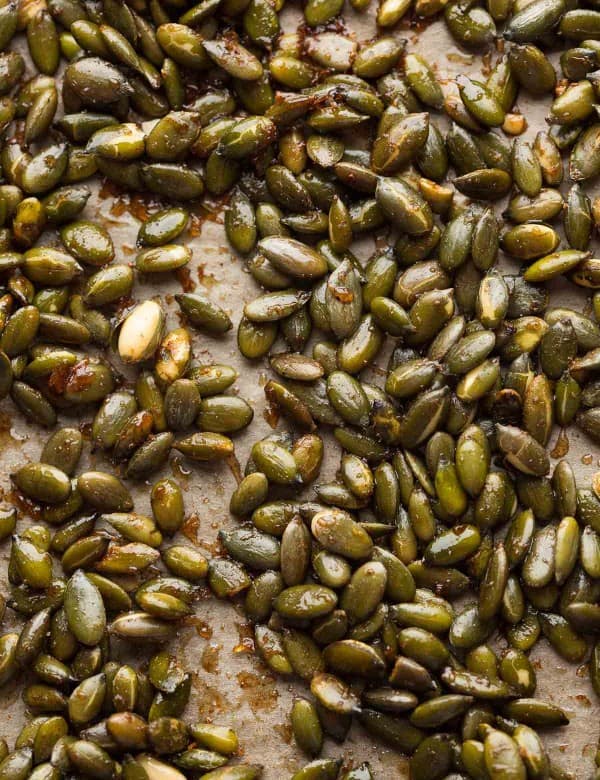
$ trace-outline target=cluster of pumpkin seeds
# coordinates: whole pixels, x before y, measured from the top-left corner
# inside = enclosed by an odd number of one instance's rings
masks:
[[[7,779],[35,777],[39,780],[57,780],[68,775],[107,779],[121,776],[133,780],[177,780],[200,773],[214,780],[255,780],[262,767],[248,763],[224,767],[239,746],[232,729],[201,723],[188,726],[182,717],[191,692],[191,675],[166,651],[154,655],[142,670],[112,660],[111,643],[120,639],[140,645],[162,643],[174,637],[179,623],[191,614],[209,564],[194,546],[180,544],[162,545],[163,537],[175,534],[184,520],[183,494],[175,481],[166,478],[154,483],[151,492],[152,517],[134,513],[130,492],[117,477],[105,471],[87,471],[72,479],[82,448],[82,435],[77,429],[61,428],[49,438],[38,462],[25,465],[11,476],[22,495],[43,507],[39,516],[46,524],[35,524],[16,534],[16,508],[0,514],[0,538],[12,537],[8,568],[9,596],[0,598],[1,616],[8,607],[25,620],[21,630],[0,635],[0,682],[1,686],[30,670],[23,692],[24,703],[33,716],[18,735],[12,752],[0,739],[0,776]],[[118,581],[123,575],[139,583],[129,592]],[[59,558],[63,576],[55,576],[54,556]],[[159,560],[166,571],[157,574]],[[218,567],[210,577],[219,580]],[[51,534],[47,524],[59,527]]]
[[[211,462],[234,453],[231,435],[252,422],[248,403],[225,393],[237,376],[227,365],[195,365],[188,328],[165,331],[167,309],[160,299],[131,303],[136,275],[178,271],[192,260],[183,237],[189,212],[169,202],[229,195],[224,229],[264,293],[246,305],[238,330],[238,349],[251,361],[268,356],[276,377],[265,384],[266,398],[294,429],[257,441],[229,508],[244,524],[219,536],[227,556],[207,561],[190,546],[160,547],[184,520],[180,490],[165,479],[152,489],[153,518],[136,514],[127,484],[104,470],[75,474],[82,448],[81,432],[63,427],[48,442],[39,462],[25,465],[12,476],[19,492],[40,506],[40,523],[17,533],[14,509],[0,516],[1,536],[11,536],[9,607],[27,619],[21,633],[1,636],[0,678],[5,682],[26,666],[36,677],[23,694],[35,717],[0,766],[0,778],[83,776],[161,780],[213,770],[237,744],[230,733],[182,724],[189,677],[165,654],[154,657],[146,674],[111,661],[108,636],[141,642],[168,640],[192,608],[197,582],[206,576],[217,597],[243,596],[259,655],[271,670],[308,682],[312,698],[297,699],[290,714],[296,742],[314,760],[295,775],[298,780],[338,778],[341,761],[319,758],[325,734],[343,742],[354,716],[371,735],[410,755],[412,780],[570,778],[551,763],[537,731],[569,721],[561,707],[535,698],[536,676],[527,654],[542,634],[566,661],[585,664],[600,694],[600,646],[589,641],[600,628],[600,483],[579,489],[567,460],[552,468],[546,448],[554,427],[575,424],[600,441],[600,292],[593,292],[593,315],[550,304],[546,283],[560,276],[584,290],[600,290],[600,262],[590,250],[600,211],[592,189],[600,172],[600,10],[570,0],[381,0],[375,19],[382,29],[439,15],[461,48],[499,56],[481,81],[462,75],[446,85],[394,29],[360,45],[341,28],[342,0],[307,0],[299,32],[281,32],[281,0],[0,0],[0,273],[0,388],[30,421],[53,428],[59,413],[81,413],[94,404],[93,444],[122,466],[125,479],[143,479],[164,465],[172,448],[197,461]],[[154,193],[167,206],[142,225],[134,268],[115,262],[115,247],[105,228],[80,217],[91,192],[83,181],[98,174],[128,191]],[[204,296],[183,292],[176,301],[187,324],[218,336],[233,327],[228,315]],[[548,101],[548,130],[524,141],[527,119],[515,108],[519,93]],[[317,426],[328,426],[343,453],[336,480],[316,485],[325,448]],[[355,238],[387,231],[385,244],[364,266],[352,251]],[[260,768],[239,765],[212,771],[207,777],[249,780]],[[115,372],[111,355],[137,371],[133,393]],[[20,31],[38,74],[26,82]],[[130,595],[113,577],[138,574],[141,582]],[[392,345],[383,385],[372,369]],[[372,776],[364,764],[341,776],[354,780]],[[502,226],[490,202],[507,201]],[[507,275],[498,266],[499,249],[512,265]],[[60,557],[64,577],[55,577],[52,552]],[[171,768],[150,754],[176,754]],[[370,1],[352,0],[354,11],[366,12]]]
[[[261,658],[277,674],[298,676],[310,686],[311,697],[296,700],[290,716],[296,742],[310,757],[320,755],[325,735],[343,742],[354,716],[372,736],[409,755],[413,779],[573,777],[551,762],[537,731],[568,724],[568,715],[556,704],[535,699],[536,673],[527,655],[541,635],[570,663],[586,663],[593,686],[600,693],[600,645],[588,641],[600,628],[600,484],[578,489],[572,467],[563,459],[553,470],[545,448],[556,425],[576,424],[599,441],[600,293],[593,293],[594,317],[550,303],[544,283],[562,275],[581,288],[600,290],[600,261],[590,251],[594,226],[600,223],[600,199],[592,202],[585,188],[600,172],[598,102],[599,11],[534,0],[526,4],[448,3],[444,16],[452,34],[467,48],[481,48],[495,36],[495,22],[508,19],[503,38],[512,43],[484,82],[458,76],[455,93],[445,93],[422,57],[406,52],[397,71],[398,38],[381,38],[363,48],[351,64],[302,94],[336,95],[336,103],[309,110],[303,127],[286,128],[259,187],[241,181],[231,197],[225,225],[231,245],[248,258],[248,269],[266,292],[246,305],[238,333],[239,348],[249,360],[267,356],[277,377],[264,386],[267,399],[301,435],[274,434],[254,445],[244,479],[232,497],[231,512],[249,523],[219,536],[240,569],[229,596],[245,588],[245,611],[255,624],[255,646]],[[318,476],[323,446],[314,429],[329,425],[343,452],[336,480],[314,486],[315,500],[292,497]],[[552,95],[547,131],[538,132],[533,143],[520,139],[527,121],[513,110],[519,90],[534,96]],[[350,249],[357,236],[390,227],[393,247],[376,252],[364,267]],[[368,150],[352,148],[345,130],[371,120],[378,119]],[[396,339],[382,387],[368,371],[390,340]],[[336,778],[337,762],[325,758],[306,767],[307,777]],[[561,53],[562,85],[545,51],[565,42],[579,45]],[[519,273],[503,274],[497,267],[498,250],[524,266]],[[502,228],[488,203],[509,197]],[[445,136],[431,117],[443,110],[452,122]],[[562,191],[565,152],[569,152],[569,182]],[[272,350],[280,334],[291,352]],[[565,244],[553,223],[561,218]]]
[[[26,690],[27,703],[41,713],[25,725],[15,740],[14,751],[9,751],[6,740],[0,739],[1,772],[3,777],[34,778],[38,780],[54,780],[66,776],[98,778],[161,778],[165,780],[183,780],[189,772],[213,779],[255,780],[261,768],[251,765],[238,765],[236,775],[221,769],[238,750],[238,737],[232,729],[209,723],[187,724],[181,717],[190,693],[191,677],[167,652],[160,652],[151,658],[145,671],[113,661],[103,662],[108,649],[97,644],[99,634],[82,636],[81,625],[68,619],[70,612],[67,605],[61,619],[58,612],[51,619],[47,610],[32,620],[21,635],[9,634],[3,637],[2,679],[7,679],[9,668],[6,653],[12,656],[10,663],[22,668],[31,666],[37,681]],[[99,594],[92,582],[81,572],[71,580],[69,599],[90,597],[90,587]],[[43,653],[48,632],[53,655]]]

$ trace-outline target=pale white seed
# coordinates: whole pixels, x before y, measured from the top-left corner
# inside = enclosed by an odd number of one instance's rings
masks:
[[[157,302],[150,300],[138,305],[126,318],[121,327],[118,340],[118,351],[122,360],[127,363],[136,363],[148,359],[156,351],[162,334],[165,317],[163,310]]]
[[[111,633],[118,637],[126,639],[130,641],[143,641],[145,642],[164,641],[172,638],[174,631],[172,625],[150,615],[144,612],[127,612],[114,619],[110,627]]]
[[[186,780],[185,775],[173,767],[164,763],[149,755],[145,754],[136,756],[136,762],[142,766],[146,773],[148,780]]]

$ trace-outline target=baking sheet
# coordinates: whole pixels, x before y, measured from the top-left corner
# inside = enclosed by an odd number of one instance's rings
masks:
[[[308,760],[293,744],[288,716],[293,698],[308,692],[299,680],[275,678],[252,653],[251,631],[239,606],[218,601],[208,595],[196,604],[195,615],[169,647],[192,671],[194,683],[186,718],[231,725],[239,732],[243,760],[264,764],[264,780],[274,780],[289,776]],[[176,279],[137,279],[133,295],[138,300],[161,294],[169,310],[168,327],[179,325],[172,296],[191,284],[229,311],[235,327],[226,337],[215,339],[192,330],[196,361],[230,363],[241,375],[233,389],[250,402],[256,413],[251,427],[235,438],[236,456],[242,468],[253,442],[272,431],[265,417],[263,386],[270,373],[266,361],[249,364],[237,352],[236,331],[244,303],[260,292],[238,256],[230,249],[223,231],[223,210],[215,203],[209,212],[197,208],[189,234],[182,237],[194,250],[188,273]],[[543,734],[553,760],[582,779],[592,777],[600,711],[585,670],[563,662],[542,639],[531,653],[538,677],[537,696],[561,704],[572,718],[569,727]],[[176,476],[184,491],[187,520],[184,535],[209,556],[217,553],[217,530],[238,524],[228,513],[229,497],[236,484],[235,463],[204,467],[175,456],[164,470],[152,477]],[[408,49],[425,55],[443,81],[463,72],[480,75],[481,59],[457,49],[446,33],[443,22],[436,21],[417,30],[399,27],[390,33],[408,39]],[[38,456],[47,433],[24,422],[9,400],[0,403],[0,488],[6,501],[10,499],[10,472]],[[132,262],[139,220],[146,205],[137,198],[110,198],[110,188],[96,189],[82,216],[106,224],[117,248],[117,262]],[[343,757],[348,766],[368,760],[377,779],[408,777],[407,758],[368,738],[356,725],[342,746],[327,740],[323,755]],[[0,690],[0,708],[3,712],[0,734],[11,744],[25,720],[21,697],[23,679]],[[586,484],[600,464],[597,446],[573,430],[568,432],[569,454],[580,484]],[[359,42],[367,41],[374,33],[374,8],[360,17],[348,7],[344,14],[348,33]],[[542,127],[549,100],[533,105],[520,98],[519,106],[529,122],[530,137]],[[339,464],[340,450],[326,434],[327,444],[321,479],[331,478]],[[558,282],[552,288],[561,301],[579,308],[586,306],[585,295]],[[149,513],[150,482],[135,486],[136,512]],[[131,654],[131,648],[116,642],[112,644],[120,658],[140,663],[148,657],[143,649]],[[112,468],[106,459],[87,453],[81,467]],[[371,238],[357,243],[356,254],[365,261],[374,248]],[[283,15],[286,30],[294,30],[299,14],[287,8]],[[4,632],[20,624],[9,609],[2,629]],[[5,568],[10,544],[0,546],[0,560]],[[517,273],[518,263],[506,259],[505,272]],[[70,425],[85,422],[82,418],[62,417],[60,422]],[[18,529],[33,521],[21,509]],[[3,575],[0,590],[6,596],[6,579]],[[379,357],[378,364],[384,368],[386,359]]]

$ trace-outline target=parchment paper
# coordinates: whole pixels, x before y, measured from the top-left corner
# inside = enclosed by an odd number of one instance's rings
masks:
[[[171,651],[183,660],[194,676],[192,697],[185,718],[232,725],[239,733],[244,761],[264,763],[264,780],[282,780],[309,760],[294,746],[288,716],[293,698],[308,693],[304,684],[295,679],[276,679],[252,653],[251,631],[239,606],[217,600],[208,593],[197,605],[194,618],[171,645]],[[198,208],[190,231],[181,238],[194,249],[189,278],[137,278],[133,295],[136,301],[162,294],[170,311],[168,327],[176,327],[179,321],[172,295],[191,284],[229,311],[235,327],[226,337],[217,339],[192,330],[195,359],[204,363],[218,362],[234,365],[241,374],[234,388],[255,408],[253,425],[235,437],[236,455],[242,469],[252,443],[272,430],[265,418],[263,386],[270,372],[266,361],[248,363],[237,352],[236,331],[244,303],[260,293],[256,284],[229,246],[223,231],[223,210],[217,202],[207,211]],[[560,704],[571,716],[570,726],[543,734],[553,760],[582,780],[592,777],[600,709],[584,670],[561,660],[542,638],[531,654],[538,677],[537,696]],[[187,518],[186,536],[209,556],[218,552],[217,531],[238,524],[228,513],[229,497],[236,484],[234,464],[203,467],[177,457],[150,481],[133,487],[137,512],[150,513],[149,494],[152,482],[163,476],[176,476],[184,491]],[[482,58],[460,51],[448,37],[443,22],[437,21],[413,29],[401,25],[390,33],[408,39],[408,50],[423,53],[443,80],[450,80],[460,72],[481,76]],[[0,403],[0,484],[7,502],[11,499],[10,472],[27,461],[37,459],[47,433],[26,423],[9,400]],[[144,213],[145,204],[125,196],[114,199],[106,186],[100,194],[97,187],[82,216],[106,224],[117,248],[117,262],[133,262],[139,220],[134,216]],[[356,725],[342,746],[327,738],[323,755],[343,757],[348,766],[369,760],[376,779],[408,777],[407,758],[372,740]],[[1,734],[11,744],[25,720],[21,696],[23,679],[0,690]],[[568,432],[569,457],[581,485],[586,484],[600,463],[598,447],[574,430]],[[361,43],[373,36],[375,0],[369,12],[361,17],[347,7],[344,12],[348,33]],[[518,105],[527,118],[531,138],[542,127],[550,100],[531,102],[520,97]],[[580,308],[586,307],[586,297],[565,282],[553,283],[553,292],[562,302]],[[321,479],[331,478],[339,464],[340,450],[326,433],[327,448]],[[114,641],[112,646],[122,659],[140,663],[149,657],[147,647],[131,653],[131,648]],[[101,455],[89,455],[89,446],[81,466],[113,467]],[[356,255],[365,260],[374,249],[372,238],[357,242]],[[293,31],[299,15],[292,9],[284,10],[285,28]],[[7,631],[20,622],[9,609],[1,630]],[[506,273],[517,273],[519,263],[505,258],[502,265]],[[0,560],[4,568],[9,556],[9,541],[0,546]],[[61,417],[62,424],[76,425],[91,417]],[[35,520],[20,509],[19,530]],[[6,576],[2,576],[0,591],[7,595]],[[432,115],[434,121],[444,124],[442,116]],[[376,362],[384,368],[384,356]],[[385,231],[378,238],[383,243]]]

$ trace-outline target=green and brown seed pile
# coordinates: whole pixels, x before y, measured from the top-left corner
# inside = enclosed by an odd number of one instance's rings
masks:
[[[600,38],[598,0],[381,0],[375,16],[381,33],[361,46],[343,25],[343,0],[307,0],[297,32],[284,31],[282,0],[0,0],[0,389],[29,421],[52,429],[68,413],[91,421],[91,445],[120,469],[80,470],[85,438],[79,428],[57,427],[36,461],[11,475],[20,498],[29,502],[37,523],[18,527],[15,506],[0,512],[0,537],[11,538],[6,606],[22,617],[22,629],[0,636],[0,684],[21,675],[30,718],[12,749],[0,741],[0,780],[80,778],[255,780],[262,767],[228,761],[239,745],[228,727],[184,722],[191,677],[172,655],[159,651],[138,669],[116,661],[112,644],[168,642],[191,613],[204,579],[218,598],[240,597],[254,628],[255,648],[270,671],[299,678],[311,691],[294,702],[290,720],[296,742],[313,760],[294,775],[295,780],[370,780],[368,764],[342,770],[342,760],[318,758],[326,736],[343,743],[354,718],[374,738],[409,756],[412,780],[515,780],[574,777],[551,762],[538,732],[569,722],[560,706],[535,698],[536,672],[527,655],[542,635],[566,661],[586,665],[597,694],[600,689],[600,481],[578,488],[572,466],[562,459],[553,470],[546,448],[554,428],[575,425],[600,442],[600,261],[593,254],[600,217]],[[208,464],[234,455],[233,435],[253,422],[252,407],[229,390],[238,376],[234,368],[195,359],[190,328],[221,338],[233,327],[229,315],[207,297],[188,290],[176,296],[181,325],[167,330],[168,300],[134,300],[136,277],[182,272],[193,258],[186,240],[191,210],[208,199],[225,199],[225,234],[264,293],[245,305],[236,340],[247,360],[268,359],[274,376],[263,386],[267,402],[290,425],[255,443],[229,508],[241,524],[219,535],[223,553],[210,559],[174,539],[184,520],[183,494],[174,479],[161,479],[152,486],[151,516],[136,513],[128,482],[146,480],[165,466],[172,451]],[[161,202],[140,228],[135,263],[122,265],[108,229],[83,215],[97,176],[119,189]],[[442,84],[425,58],[411,51],[401,32],[440,17],[458,46],[481,57],[481,80],[462,75]],[[516,109],[519,92],[547,104],[548,129],[525,141],[527,118]],[[567,308],[548,298],[556,278],[593,294],[592,307]],[[326,445],[342,452],[335,480],[317,483]],[[378,249],[365,264],[358,259],[357,240],[376,236]],[[369,13],[370,0],[351,0],[354,12]]]

